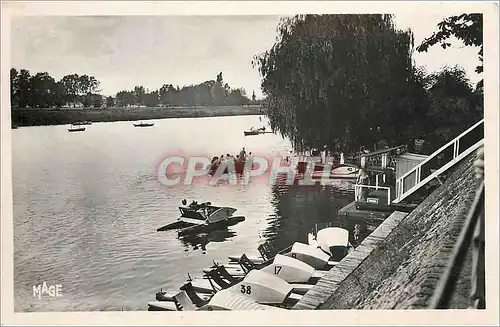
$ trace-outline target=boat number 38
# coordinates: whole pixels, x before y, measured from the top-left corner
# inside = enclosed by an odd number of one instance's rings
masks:
[[[248,286],[242,285],[241,286],[241,293],[246,294],[244,293],[249,294],[251,294],[251,286],[247,285]]]

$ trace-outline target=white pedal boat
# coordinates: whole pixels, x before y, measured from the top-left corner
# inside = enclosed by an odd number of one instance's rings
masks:
[[[292,247],[291,251],[285,255],[299,260],[306,263],[312,267],[317,270],[323,270],[327,269],[330,264],[329,260],[330,256],[317,247],[302,243],[299,242],[295,242]]]
[[[278,254],[270,265],[260,270],[274,275],[284,280],[289,283],[307,283],[311,281],[311,278],[320,278],[324,275],[324,271],[316,271],[313,267],[306,263],[297,259],[283,255]]]
[[[242,281],[228,288],[227,290],[248,297],[261,304],[272,304],[276,305],[285,304],[293,304],[300,300],[303,296],[293,293],[293,286],[282,279],[269,273],[258,270],[251,270]]]
[[[311,239],[309,242],[313,244],[306,244],[299,242],[295,242],[293,246],[289,248],[289,252],[282,251],[284,255],[295,258],[308,264],[312,266],[318,270],[323,270],[328,269],[328,266],[334,265],[338,262],[333,261],[329,261],[330,257],[327,253],[323,251],[319,248],[319,244]],[[249,258],[250,261],[257,265],[267,262],[263,259]],[[239,264],[234,262],[230,262],[230,267],[237,270],[240,269]],[[230,260],[236,259],[238,256],[230,256]],[[313,237],[311,233],[311,236],[307,235],[311,238]],[[241,254],[237,259],[241,258]]]
[[[284,255],[278,254],[269,265],[260,269],[261,270],[278,276],[288,282],[304,283],[308,282],[312,278],[319,278],[323,276],[324,272],[315,270],[313,267],[306,263],[295,258]],[[238,264],[229,263],[222,265],[231,276],[236,277],[246,276],[245,270]],[[202,270],[207,274],[213,267]]]
[[[270,265],[267,266],[260,269],[262,271],[276,276],[284,280],[292,285],[294,293],[303,294],[310,290],[319,278],[323,277],[325,271],[317,271],[311,266],[299,260],[283,255],[278,254]],[[235,278],[240,278],[246,275],[244,271],[228,269],[223,264],[221,268],[225,269],[228,274]],[[203,271],[209,273],[210,270],[215,268],[210,268]]]
[[[308,241],[309,245],[318,247],[319,248],[330,256],[331,263],[337,263],[345,257],[352,248],[349,242],[349,234],[348,230],[342,228],[336,227],[328,227],[318,231],[316,237],[311,233],[308,234]]]
[[[190,281],[195,291],[201,294],[211,294],[216,293],[224,289],[221,285],[217,284],[214,280],[210,281],[209,279],[197,278]],[[299,282],[297,283],[290,283],[293,293],[301,294],[305,294],[309,290],[310,290],[313,285],[311,284],[304,284]],[[233,275],[229,272],[234,278],[240,278],[243,280],[249,274],[241,274]],[[275,273],[267,272],[265,273],[273,274]],[[251,270],[254,271],[260,271],[258,270]],[[279,275],[278,278],[282,279]],[[296,277],[291,279],[297,279]],[[224,282],[228,282],[225,279]],[[229,286],[230,289],[233,286]]]
[[[287,310],[281,308],[260,304],[248,297],[242,294],[239,294],[236,292],[228,290],[222,290],[214,295],[208,303],[197,310],[204,311],[229,310],[235,311],[236,310],[245,310],[249,311],[260,310]]]

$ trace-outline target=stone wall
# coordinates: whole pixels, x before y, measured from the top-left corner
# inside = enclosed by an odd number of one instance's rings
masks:
[[[431,297],[444,270],[448,263],[450,256],[474,198],[477,184],[472,166],[475,156],[474,152],[458,164],[447,180],[420,204],[417,208],[404,218],[400,223],[357,269],[347,277],[325,303],[318,308],[323,310],[338,309],[398,309],[425,308],[429,306]],[[451,304],[451,308],[466,308],[468,304],[468,293],[470,289],[470,277],[471,253],[469,253]]]

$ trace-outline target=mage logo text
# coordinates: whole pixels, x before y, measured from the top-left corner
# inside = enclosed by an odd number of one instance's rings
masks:
[[[62,296],[62,285],[49,285],[48,286],[46,282],[43,282],[43,284],[35,285],[33,285],[33,297],[38,297],[38,299],[41,299],[43,295],[47,295],[53,298],[60,297]]]

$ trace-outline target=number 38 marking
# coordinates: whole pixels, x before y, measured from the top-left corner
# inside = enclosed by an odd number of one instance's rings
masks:
[[[247,285],[248,286],[242,285],[241,286],[241,293],[246,294],[244,293],[249,294],[251,294],[251,286]]]

